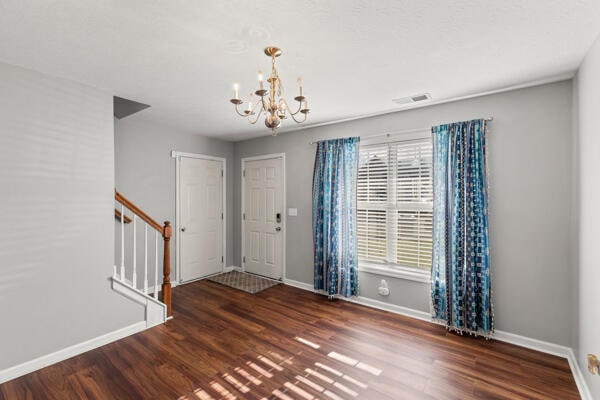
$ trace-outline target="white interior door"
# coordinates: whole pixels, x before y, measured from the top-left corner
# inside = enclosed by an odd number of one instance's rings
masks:
[[[244,165],[244,250],[243,259],[245,271],[276,279],[282,278],[283,231],[284,226],[283,221],[284,216],[283,203],[283,158],[275,158],[262,160],[246,161]]]
[[[180,164],[180,240],[181,281],[189,281],[203,277],[223,271],[223,166],[221,161],[195,158],[181,157]]]

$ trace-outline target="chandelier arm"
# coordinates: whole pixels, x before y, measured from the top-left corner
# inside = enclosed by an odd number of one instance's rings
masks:
[[[268,108],[266,103],[265,102],[265,96],[263,96],[265,95],[261,96],[261,101],[262,109],[265,110]]]
[[[263,108],[264,110],[264,105],[262,101],[262,95],[261,97],[261,101],[257,101],[254,106],[252,110],[252,114],[254,114],[258,111],[259,114]]]
[[[250,114],[248,117],[248,119],[249,123],[253,125],[256,124],[256,123],[261,116],[264,110],[262,106],[261,106],[258,112],[259,113],[255,113],[256,117],[254,120],[254,121],[250,118]],[[259,104],[261,103],[256,103]],[[254,113],[254,110],[253,111]]]
[[[302,108],[302,104],[303,103],[299,102],[299,106],[296,112],[292,112],[290,107],[289,106],[289,105],[285,99],[286,98],[283,98],[283,102],[284,102],[289,113],[293,120],[297,122],[298,121],[294,118],[292,117],[298,114]]]
[[[296,114],[290,114],[292,119],[293,119],[293,121],[297,123],[301,123],[305,122],[307,118],[307,114],[304,114],[304,118],[301,120],[297,120],[294,115]]]
[[[243,113],[240,113],[239,111],[238,104],[235,104],[235,110],[237,114],[243,117],[247,117],[247,115]]]

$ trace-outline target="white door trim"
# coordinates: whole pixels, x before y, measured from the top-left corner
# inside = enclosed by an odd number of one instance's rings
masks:
[[[242,271],[245,271],[245,264],[243,260],[245,252],[245,219],[242,217],[245,209],[245,185],[244,172],[246,162],[253,161],[271,159],[282,159],[282,165],[282,231],[283,236],[282,245],[282,281],[286,279],[286,249],[287,245],[286,240],[287,225],[286,186],[286,157],[285,153],[275,153],[271,154],[249,157],[241,158],[241,168],[240,172],[241,184],[241,211],[240,215],[241,219],[241,247],[240,262]]]
[[[180,152],[173,150],[171,153],[171,157],[176,159],[176,184],[175,193],[176,201],[175,208],[176,212],[175,221],[175,236],[176,240],[175,253],[176,266],[175,270],[176,276],[174,281],[178,284],[182,283],[180,280],[181,278],[180,229],[180,171],[181,157],[209,160],[220,161],[222,165],[223,175],[222,200],[223,220],[222,218],[223,246],[223,258],[222,267],[224,271],[227,261],[227,251],[226,242],[227,234],[226,230],[227,212],[226,190],[227,184],[226,158],[194,153]]]

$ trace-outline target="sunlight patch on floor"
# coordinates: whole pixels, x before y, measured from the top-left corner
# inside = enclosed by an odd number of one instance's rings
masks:
[[[202,389],[197,389],[194,393],[196,397],[197,397],[201,400],[216,400]]]
[[[210,385],[213,389],[226,399],[229,400],[234,400],[238,398],[235,396],[224,387],[223,386],[216,382],[212,382]]]
[[[380,375],[383,371],[366,363],[355,360],[349,357],[343,355],[336,352],[331,352],[327,355],[336,360],[355,367],[362,370],[370,373],[376,376]]]
[[[365,389],[369,386],[347,375],[343,375],[343,379],[344,379],[358,386],[363,389]]]
[[[263,356],[258,356],[257,358],[264,363],[270,367],[278,371],[283,371],[284,368],[274,362],[268,358]]]
[[[239,367],[236,367],[235,370],[238,374],[246,379],[250,382],[257,386],[262,384],[262,381],[251,374],[245,370]]]
[[[315,390],[319,392],[320,392],[324,391],[324,387],[321,386],[304,377],[298,375],[294,378],[300,382],[301,382]]]
[[[329,384],[333,384],[334,380],[318,372],[308,368],[304,370],[306,371],[305,372],[318,378]]]
[[[296,400],[291,397],[287,395],[279,390],[276,389],[271,393],[279,399],[284,400]]]
[[[324,364],[319,362],[315,362],[315,366],[316,366],[325,370],[337,376],[342,376],[343,374],[343,373],[335,369]]]
[[[336,352],[329,352],[328,356],[336,360],[352,366],[354,366],[358,364],[358,360],[345,356]]]
[[[346,386],[338,382],[336,382],[335,381],[334,386],[338,388],[344,392],[354,397],[355,397],[359,394]]]
[[[295,341],[296,339],[297,341],[313,348],[314,349],[319,349],[320,347],[321,346],[317,344],[300,337],[295,337]]]
[[[345,400],[345,399],[328,390],[327,390],[323,393],[327,396],[334,400]]]
[[[231,384],[238,390],[243,393],[247,393],[251,390],[249,388],[234,377],[226,373],[223,376],[224,379]]]
[[[376,376],[380,375],[382,372],[381,370],[374,367],[368,364],[361,362],[360,362],[355,366],[359,369],[363,370],[372,374]]]
[[[261,375],[267,378],[272,378],[273,376],[273,374],[272,374],[258,365],[252,362],[249,361],[248,360],[247,365],[253,369]]]
[[[294,357],[293,356],[287,357],[287,358],[273,351],[268,351],[269,356],[270,355],[274,358],[285,364],[292,365],[293,363],[292,361]]]
[[[376,376],[381,374],[382,370],[364,362],[334,351],[329,352],[323,351],[321,345],[297,336],[293,340],[323,353],[320,359],[325,362],[316,361],[309,367],[297,366],[303,368],[304,376],[296,375],[291,381],[287,381],[272,391],[263,386],[269,382],[278,383],[264,380],[282,378],[286,367],[292,367],[295,363],[291,361],[296,357],[296,362],[306,359],[301,350],[295,355],[286,356],[271,350],[255,356],[255,361],[249,360],[244,363],[247,368],[235,367],[232,372],[220,374],[227,388],[216,381],[211,381],[209,389],[198,388],[194,392],[194,398],[201,400],[215,400],[220,399],[233,400],[246,398],[254,387],[270,391],[269,396],[262,399],[293,400],[316,400],[315,393],[322,400],[339,400],[360,399],[360,390],[368,389],[368,384],[343,372],[349,366]],[[192,400],[183,395],[179,400]],[[314,360],[314,352],[309,356]],[[255,396],[264,396],[264,392]]]

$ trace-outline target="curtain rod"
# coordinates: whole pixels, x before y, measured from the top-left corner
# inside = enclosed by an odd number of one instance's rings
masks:
[[[426,128],[418,128],[406,130],[390,132],[386,133],[371,135],[360,136],[361,138],[367,139],[379,137],[390,137],[391,135],[404,134],[420,132],[426,131],[430,131],[431,127]],[[330,140],[328,139],[320,139],[316,140],[313,140],[308,143],[311,145],[315,144],[321,141]],[[493,121],[493,117],[482,118],[486,121]],[[336,139],[335,137],[331,139]]]

